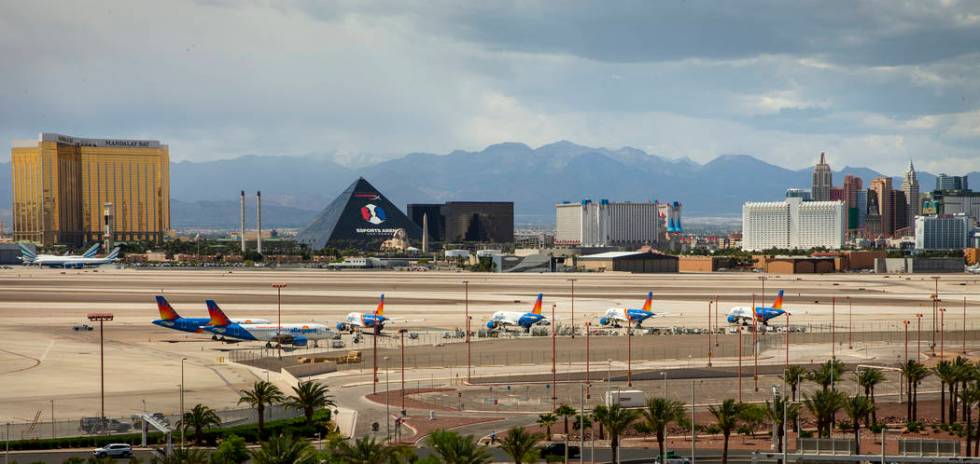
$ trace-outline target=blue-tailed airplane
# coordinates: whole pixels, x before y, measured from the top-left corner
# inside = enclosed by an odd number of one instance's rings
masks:
[[[506,329],[510,327],[519,327],[528,333],[534,325],[549,325],[550,323],[542,313],[543,294],[539,293],[531,312],[513,311],[496,311],[490,318],[486,324],[487,328],[492,330],[499,329]]]
[[[757,306],[754,311],[754,316],[756,320],[767,327],[770,320],[784,314],[786,311],[782,309],[784,292],[781,288],[772,306],[772,307],[761,306]],[[753,310],[747,307],[733,307],[727,315],[727,321],[732,324],[752,325]]]
[[[335,325],[338,331],[347,331],[351,333],[365,329],[371,329],[372,333],[379,334],[383,329],[385,324],[392,320],[384,315],[384,294],[381,294],[379,302],[374,312],[364,313],[356,312],[352,312],[347,315],[344,321],[339,322]]]
[[[266,321],[260,322],[255,321],[238,323],[228,318],[213,300],[207,300],[211,324],[203,327],[202,329],[223,338],[231,338],[246,341],[265,341],[267,346],[271,347],[273,343],[284,345],[306,346],[311,340],[316,347],[318,340],[333,338],[334,332],[325,325],[313,323],[299,323],[277,324]]]
[[[180,316],[163,296],[156,296],[157,303],[160,315],[160,319],[152,321],[153,324],[166,328],[191,333],[205,333],[204,327],[210,325],[212,318],[208,317],[204,318],[188,318]],[[250,323],[267,323],[268,321],[261,319],[246,319],[244,320],[231,320],[231,322]]]
[[[634,324],[636,328],[640,328],[643,322],[649,318],[662,316],[662,314],[658,314],[651,311],[652,307],[652,290],[647,295],[646,299],[641,309],[629,308],[609,308],[604,315],[600,317],[599,322],[602,326],[621,328],[623,325]]]
[[[68,269],[71,268],[80,269],[87,266],[96,266],[113,263],[119,260],[118,256],[120,251],[119,247],[114,248],[105,258],[99,258],[95,257],[100,245],[96,243],[81,255],[58,255],[36,254],[23,244],[20,245],[22,255],[20,258],[24,265],[34,265]]]

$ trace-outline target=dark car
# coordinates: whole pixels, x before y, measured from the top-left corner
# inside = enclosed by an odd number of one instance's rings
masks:
[[[552,456],[565,457],[565,444],[563,443],[557,442],[544,445],[540,449],[540,455],[542,459]],[[579,446],[570,445],[572,446],[568,446],[568,458],[577,458],[580,454],[580,450]]]

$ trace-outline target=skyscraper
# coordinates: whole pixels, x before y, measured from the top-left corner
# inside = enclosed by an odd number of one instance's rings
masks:
[[[813,171],[811,188],[813,201],[828,201],[831,199],[832,179],[832,172],[830,166],[826,162],[823,151],[820,155],[820,162],[815,166]]]
[[[878,208],[878,213],[881,219],[881,234],[889,238],[894,233],[894,195],[892,185],[892,178],[885,176],[881,176],[871,180],[871,190],[875,192]],[[869,212],[871,202],[869,200]]]
[[[853,230],[859,228],[867,211],[860,211],[858,203],[858,198],[859,192],[863,191],[863,182],[861,178],[856,176],[848,175],[844,177],[843,187],[844,193],[843,197],[848,213],[848,229]],[[866,202],[864,207],[866,210]]]
[[[908,171],[906,173],[903,182],[902,187],[907,205],[906,207],[907,211],[905,224],[911,227],[915,224],[915,216],[919,215],[920,209],[920,204],[919,185],[914,167],[912,161],[910,160]]]
[[[15,142],[11,154],[12,163],[14,238],[48,245],[57,244],[79,245],[83,243],[104,240],[104,208],[110,203],[114,239],[128,241],[161,241],[170,228],[169,148],[156,140],[88,139],[43,132],[37,141]]]

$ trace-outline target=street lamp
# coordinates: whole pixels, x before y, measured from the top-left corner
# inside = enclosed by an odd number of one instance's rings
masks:
[[[87,315],[87,319],[94,322],[98,320],[100,329],[99,333],[100,335],[100,399],[100,425],[104,434],[108,434],[105,411],[104,364],[104,322],[113,320],[113,314],[106,312],[94,312]]]
[[[663,371],[660,373],[663,379],[664,391],[664,397],[667,398],[669,397],[669,393],[668,390],[669,386],[667,380],[667,375],[668,375],[666,371]]]
[[[939,358],[941,362],[944,358],[944,338],[945,333],[944,324],[944,315],[946,311],[945,307],[938,308],[940,320],[940,351]]]
[[[385,384],[386,422],[386,443],[390,443],[391,436],[390,423],[390,402],[389,363],[388,365],[389,357],[385,356],[383,359],[385,363],[385,374],[386,379]]]
[[[405,399],[406,394],[405,389],[405,334],[408,330],[402,327],[399,331],[401,344],[401,368],[400,366],[401,374],[401,414],[404,418],[406,414]]]
[[[464,287],[464,294],[465,308],[464,312],[465,316],[464,326],[465,334],[465,340],[467,351],[467,382],[471,382],[471,349],[470,334],[471,326],[470,328],[471,320],[468,311],[468,287],[469,281],[465,280],[463,281]]]
[[[278,358],[281,359],[282,358],[281,353],[282,340],[281,335],[281,328],[282,324],[281,317],[281,290],[288,285],[284,283],[278,283],[271,286],[277,290],[278,321],[276,333],[277,335],[277,342]]]

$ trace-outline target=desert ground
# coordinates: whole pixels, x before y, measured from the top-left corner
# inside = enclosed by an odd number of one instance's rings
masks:
[[[432,368],[432,357],[446,350],[437,334],[463,325],[467,306],[476,326],[497,310],[529,311],[537,292],[543,293],[548,316],[553,305],[559,323],[572,325],[572,281],[574,277],[574,325],[593,320],[608,307],[640,307],[647,291],[654,291],[654,310],[668,315],[647,321],[645,327],[705,328],[716,323],[714,310],[709,318],[708,301],[718,300],[720,326],[725,327],[724,314],[731,306],[771,303],[777,289],[784,288],[792,325],[829,327],[831,320],[841,335],[847,326],[858,332],[887,332],[863,356],[893,359],[904,320],[917,321],[915,314],[921,312],[924,331],[932,322],[931,296],[937,282],[928,275],[847,274],[787,276],[740,273],[639,275],[614,273],[517,275],[419,272],[345,272],[310,270],[141,270],[121,269],[55,270],[17,267],[0,271],[0,422],[32,422],[35,418],[69,420],[99,415],[99,331],[72,331],[74,324],[88,323],[87,312],[112,312],[115,319],[105,325],[106,415],[126,416],[144,411],[177,412],[182,358],[186,405],[205,403],[219,409],[236,407],[239,390],[267,375],[263,370],[231,362],[239,351],[257,352],[261,344],[223,345],[204,335],[175,332],[149,324],[159,316],[153,295],[164,294],[182,316],[205,317],[204,299],[216,299],[230,317],[276,319],[277,297],[273,283],[285,283],[281,302],[283,322],[317,321],[332,325],[352,311],[372,312],[381,293],[385,294],[385,315],[395,319],[394,326],[429,334],[411,342],[419,359],[429,356],[429,364],[416,362],[415,380],[440,376]],[[942,275],[937,283],[950,345],[962,343],[955,333],[964,327],[971,330],[980,325],[980,275]],[[521,341],[508,346],[507,340],[473,343],[478,356],[502,368],[481,367],[488,375],[551,372],[534,364],[550,364],[550,357],[535,358],[530,352],[548,352],[547,340]],[[651,368],[690,367],[703,361],[706,350],[700,342],[675,343],[653,335],[637,342],[638,357]],[[606,369],[622,369],[622,342],[595,340]],[[794,360],[819,361],[829,356],[829,345],[794,346]],[[731,336],[722,336],[724,342],[715,354],[717,364],[733,366]],[[562,340],[565,349],[582,351],[583,337]],[[778,348],[762,355],[762,363],[782,363]],[[381,344],[392,355],[396,347],[394,338],[387,338]],[[458,355],[463,345],[444,345]],[[570,372],[580,359],[567,358]],[[508,363],[525,367],[507,370]]]

